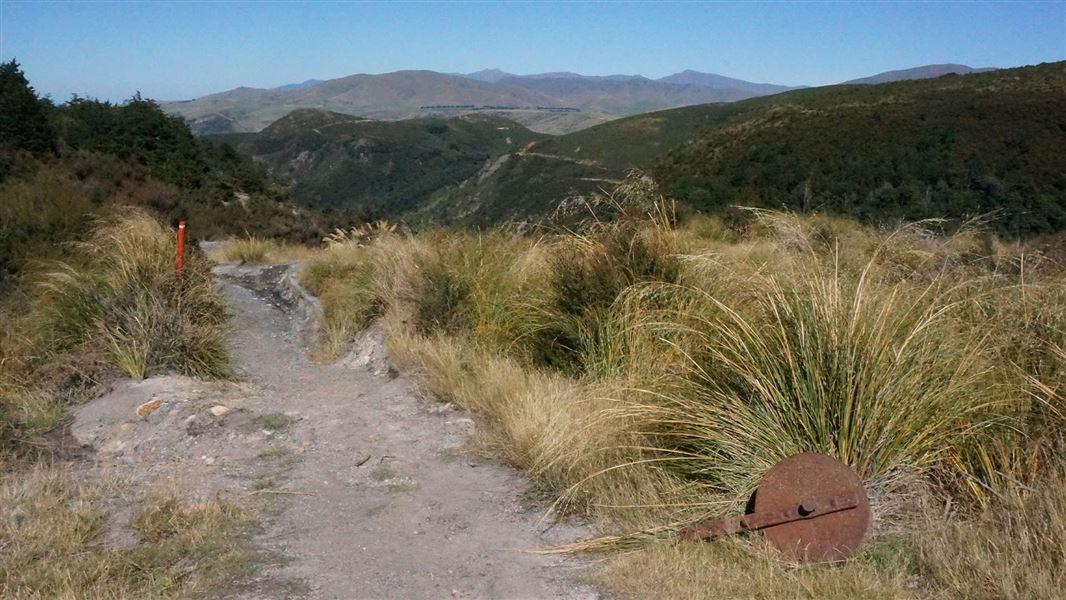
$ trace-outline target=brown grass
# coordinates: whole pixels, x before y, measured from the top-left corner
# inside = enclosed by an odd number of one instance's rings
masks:
[[[76,479],[71,473],[41,467],[28,472],[8,473],[0,485],[0,597],[15,599],[119,599],[166,598],[218,592],[245,570],[256,554],[247,543],[248,516],[233,503],[219,499],[191,504],[168,492],[129,497],[130,492],[117,484]],[[129,523],[109,523],[106,507],[122,495],[128,495],[121,500],[142,506]],[[108,539],[107,530],[116,527],[129,527],[134,538],[130,546],[117,546]]]
[[[412,236],[386,234],[359,248],[337,244],[311,261],[304,279],[323,297],[333,330],[327,340],[332,355],[373,317],[382,316],[395,359],[421,373],[429,390],[480,415],[479,448],[526,471],[559,512],[575,512],[595,519],[611,536],[573,547],[611,551],[600,581],[627,597],[1055,597],[1060,548],[1037,540],[1057,539],[1062,522],[1046,495],[1060,485],[1042,476],[1065,461],[1061,440],[1066,340],[1065,269],[1032,247],[1001,242],[970,226],[948,236],[931,232],[940,223],[913,224],[893,231],[864,227],[845,219],[760,212],[744,232],[702,216],[676,228],[668,212],[643,205],[637,211],[614,205],[618,221],[602,221],[581,232],[522,237],[503,231],[480,234],[441,231]],[[831,453],[851,464],[867,479],[878,518],[871,542],[842,568],[794,568],[751,541],[673,547],[673,532],[685,522],[738,510],[765,468],[784,455],[805,449]],[[1009,521],[1033,541],[1023,557],[996,558],[1010,542]],[[1035,522],[1017,518],[1024,506],[1037,506]],[[982,568],[1018,576],[977,577]]]

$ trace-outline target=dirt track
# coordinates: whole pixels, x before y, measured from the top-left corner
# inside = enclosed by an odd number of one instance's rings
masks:
[[[249,599],[298,597],[318,599],[427,598],[598,598],[596,590],[580,582],[584,571],[579,561],[522,552],[576,539],[586,533],[570,526],[543,522],[541,510],[526,506],[520,498],[527,484],[517,472],[463,451],[463,443],[476,424],[455,407],[419,397],[415,381],[378,363],[318,365],[307,358],[301,313],[285,306],[272,286],[281,271],[229,268],[219,282],[234,314],[233,346],[242,384],[226,386],[173,377],[117,385],[115,391],[87,405],[79,415],[76,434],[99,447],[100,465],[118,465],[127,477],[150,484],[164,478],[206,496],[217,492],[270,497],[274,508],[257,543],[280,559],[261,566],[251,582],[223,595]],[[133,406],[150,398],[162,398],[162,408],[145,419],[130,421]],[[378,358],[385,352],[381,340],[370,336],[362,343],[378,346],[361,350]],[[209,408],[222,404],[230,410],[221,418],[212,417]]]

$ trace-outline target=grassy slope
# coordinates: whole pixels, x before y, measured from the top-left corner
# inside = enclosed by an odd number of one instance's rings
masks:
[[[527,471],[556,508],[590,516],[621,537],[594,541],[583,548],[637,550],[607,557],[602,583],[632,598],[771,597],[1055,598],[1060,594],[1064,552],[1062,411],[1066,381],[1066,323],[1063,306],[1061,244],[1014,246],[973,230],[942,238],[916,227],[887,232],[842,219],[762,213],[756,226],[736,232],[705,216],[675,228],[642,208],[580,235],[524,237],[501,231],[478,234],[445,230],[410,237],[384,233],[367,245],[341,244],[322,250],[306,271],[306,283],[324,300],[328,350],[336,353],[373,318],[382,316],[396,360],[421,370],[431,391],[480,415],[482,448]],[[803,450],[829,451],[859,470],[874,498],[878,523],[863,549],[841,568],[791,568],[754,538],[673,546],[677,523],[740,510],[760,473],[781,456]]]

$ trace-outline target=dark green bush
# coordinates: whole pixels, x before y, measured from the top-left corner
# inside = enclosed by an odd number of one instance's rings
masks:
[[[552,260],[550,284],[553,296],[554,311],[532,340],[535,362],[547,367],[573,373],[584,373],[588,367],[586,357],[609,342],[607,319],[611,313],[610,309],[624,291],[632,285],[647,282],[677,283],[680,278],[680,262],[674,252],[669,231],[657,225],[648,226],[647,221],[627,220],[615,223],[589,234],[577,243],[563,246]]]
[[[415,329],[419,333],[425,335],[437,332],[456,333],[471,326],[470,302],[472,290],[471,285],[451,270],[443,262],[435,261],[424,265],[422,271],[422,288],[417,296]]]

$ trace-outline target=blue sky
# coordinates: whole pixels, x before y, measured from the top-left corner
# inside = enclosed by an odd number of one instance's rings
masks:
[[[466,72],[491,67],[521,74],[565,70],[588,74],[637,73],[657,77],[688,68],[761,82],[819,85],[921,64],[953,62],[979,66],[1013,66],[1066,59],[1066,0],[1043,2],[726,3],[722,2],[446,2],[32,2],[0,0],[0,59],[17,58],[38,91],[63,101],[73,93],[117,100],[138,92],[160,100],[190,98],[239,86],[270,87],[303,80],[408,69]]]

